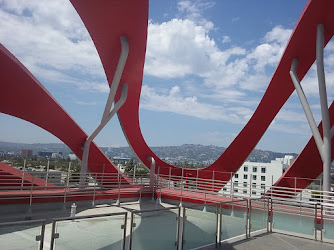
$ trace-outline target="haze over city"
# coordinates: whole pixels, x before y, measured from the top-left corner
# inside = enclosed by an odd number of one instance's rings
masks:
[[[140,104],[140,124],[145,139],[149,146],[160,146],[192,144],[214,145],[227,147],[237,135],[252,115],[258,105],[279,61],[293,29],[307,1],[303,0],[289,1],[243,1],[164,1],[152,0],[150,3],[147,48]],[[52,1],[20,1],[0,0],[0,42],[16,56],[37,78],[82,128],[87,134],[91,133],[100,121],[109,89],[103,68],[91,38],[69,1],[62,0]],[[274,120],[256,148],[282,152],[300,152],[312,135],[298,98],[294,93]],[[0,140],[9,142],[40,143],[60,142],[57,138],[36,126],[5,114],[0,114]],[[110,123],[94,141],[100,146],[128,146],[115,115]],[[315,116],[316,122],[320,121],[320,106],[315,68],[313,65],[302,83],[303,87]],[[325,48],[325,63],[329,100],[333,100],[334,60],[334,45],[332,41]]]

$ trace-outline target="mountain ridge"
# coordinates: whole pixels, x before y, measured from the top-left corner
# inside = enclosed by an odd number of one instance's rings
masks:
[[[178,146],[157,146],[151,147],[151,150],[159,157],[166,162],[172,164],[181,164],[185,162],[190,164],[206,166],[212,164],[224,152],[226,148],[213,145],[189,144],[185,144]],[[34,154],[42,151],[53,152],[63,152],[63,156],[66,157],[72,152],[65,144],[61,143],[17,143],[0,141],[0,151],[7,152],[13,151],[17,153],[24,149],[32,149]],[[298,156],[294,153],[283,153],[266,150],[254,149],[247,159],[246,161],[261,162],[269,162],[277,158],[281,158],[285,155],[289,155]],[[103,152],[105,152],[108,157],[119,157],[136,158],[129,147],[100,147]]]

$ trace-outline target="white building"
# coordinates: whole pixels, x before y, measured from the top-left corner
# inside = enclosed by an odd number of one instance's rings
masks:
[[[78,157],[74,154],[69,154],[68,156],[71,161],[79,160],[78,159]]]
[[[270,188],[282,175],[285,170],[290,166],[294,159],[294,157],[290,155],[287,155],[283,158],[277,158],[269,163],[251,162],[244,162],[237,172],[236,172],[232,178],[224,187],[220,192],[232,194],[238,196],[260,196],[264,194],[266,190]]]

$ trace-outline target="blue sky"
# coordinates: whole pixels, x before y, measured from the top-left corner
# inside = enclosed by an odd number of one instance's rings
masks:
[[[148,34],[148,41],[140,106],[140,123],[144,137],[149,146],[179,145],[188,143],[223,146],[228,146],[250,118],[259,102],[269,82],[294,27],[307,1],[303,0],[257,1],[217,1],[174,1],[152,0],[150,4]],[[85,131],[90,134],[100,121],[108,93],[108,86],[99,58],[87,31],[69,1],[63,0],[44,1],[0,0],[0,42],[10,50],[39,80]],[[275,119],[256,148],[284,152],[300,152],[312,135],[298,99],[294,93]],[[24,121],[0,113],[0,141],[33,143],[40,142],[59,142],[58,139],[41,129]],[[99,146],[127,146],[116,115],[95,140]],[[302,83],[317,122],[320,122],[320,109],[315,70],[313,66]],[[334,46],[331,41],[326,50],[326,68],[329,102],[333,101],[334,59]]]

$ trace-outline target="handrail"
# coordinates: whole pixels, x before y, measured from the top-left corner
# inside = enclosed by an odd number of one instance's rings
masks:
[[[0,201],[8,200],[8,202],[19,199],[27,199],[27,195],[31,193],[32,203],[36,199],[40,200],[52,197],[59,198],[63,197],[65,202],[70,199],[74,200],[80,197],[89,197],[94,201],[101,193],[109,190],[118,189],[123,193],[132,190],[141,194],[145,192],[149,193],[150,178],[148,174],[141,175],[137,173],[135,177],[132,177],[132,183],[125,182],[118,178],[119,173],[88,173],[86,177],[88,185],[84,190],[80,190],[78,185],[80,173],[72,173],[68,172],[58,173],[57,178],[51,179],[53,170],[47,176],[45,171],[26,171],[26,173],[42,173],[44,177],[49,176],[48,183],[56,182],[55,186],[40,186],[26,183],[21,187],[21,179],[7,180],[8,173],[4,172],[0,172]],[[320,203],[327,207],[332,207],[334,202],[334,192],[288,187],[265,186],[253,183],[235,183],[204,178],[197,176],[183,176],[167,174],[160,174],[159,170],[155,177],[156,181],[153,192],[156,192],[158,197],[169,192],[182,191],[181,197],[197,196],[199,200],[201,195],[234,198],[273,198],[288,201],[297,201],[308,202],[309,204]],[[115,192],[105,192],[112,196]],[[103,178],[103,183],[99,181]]]
[[[139,210],[134,210],[131,212],[137,214],[141,213],[154,212],[156,212],[165,211],[174,209],[178,209],[180,207],[178,206],[172,206],[174,207],[160,208],[153,209]]]
[[[116,213],[105,213],[101,214],[87,215],[78,216],[70,217],[65,217],[55,218],[52,220],[56,222],[60,221],[75,220],[82,219],[95,218],[104,217],[113,216],[124,215],[128,213],[126,212],[118,212]]]
[[[182,238],[185,228],[180,225],[188,218],[185,217],[187,209],[191,209],[202,206],[208,206],[212,205],[216,207],[217,218],[216,235],[216,242],[212,242],[212,244],[219,244],[221,241],[223,223],[221,225],[222,216],[232,216],[234,215],[223,214],[224,206],[228,205],[232,206],[232,209],[243,207],[246,209],[244,211],[246,220],[244,221],[246,230],[244,234],[246,238],[250,237],[253,232],[251,223],[253,210],[257,211],[259,209],[263,210],[263,212],[268,213],[267,217],[264,213],[267,223],[263,226],[263,230],[269,231],[270,226],[265,226],[269,223],[272,226],[273,221],[270,219],[270,215],[275,214],[276,212],[285,214],[298,215],[310,218],[314,218],[314,223],[321,223],[323,226],[324,220],[334,220],[334,215],[330,214],[325,214],[325,208],[318,203],[310,207],[308,202],[298,201],[283,201],[285,200],[266,198],[262,197],[260,198],[245,198],[237,200],[220,202],[214,202],[203,204],[184,206],[181,211],[179,206],[174,206],[165,208],[161,208],[142,210],[135,210],[131,212],[131,223],[133,223],[133,214],[139,214],[151,212],[171,211],[177,209],[179,213],[177,216],[178,220],[177,227],[178,232],[176,237],[181,237],[180,242],[184,242]],[[54,242],[57,237],[55,230],[56,222],[96,218],[110,216],[123,216],[127,217],[128,212],[118,212],[116,213],[109,213],[89,215],[70,217],[56,218],[53,220],[52,231],[51,250],[53,247]],[[0,226],[6,225],[29,224],[39,222],[45,222],[45,220],[36,220],[32,221],[14,222],[4,223],[0,223]],[[323,231],[320,231],[322,238],[323,236]],[[130,240],[131,242],[132,233],[130,235]],[[260,206],[258,202],[262,202]],[[203,209],[203,213],[207,212]],[[180,211],[184,212],[180,214]],[[319,230],[316,227],[315,230]],[[131,226],[131,231],[133,230]]]
[[[45,223],[46,221],[46,219],[39,219],[35,220],[25,220],[21,221],[7,222],[2,222],[1,221],[0,226],[12,226],[16,225],[29,224],[41,223]]]

